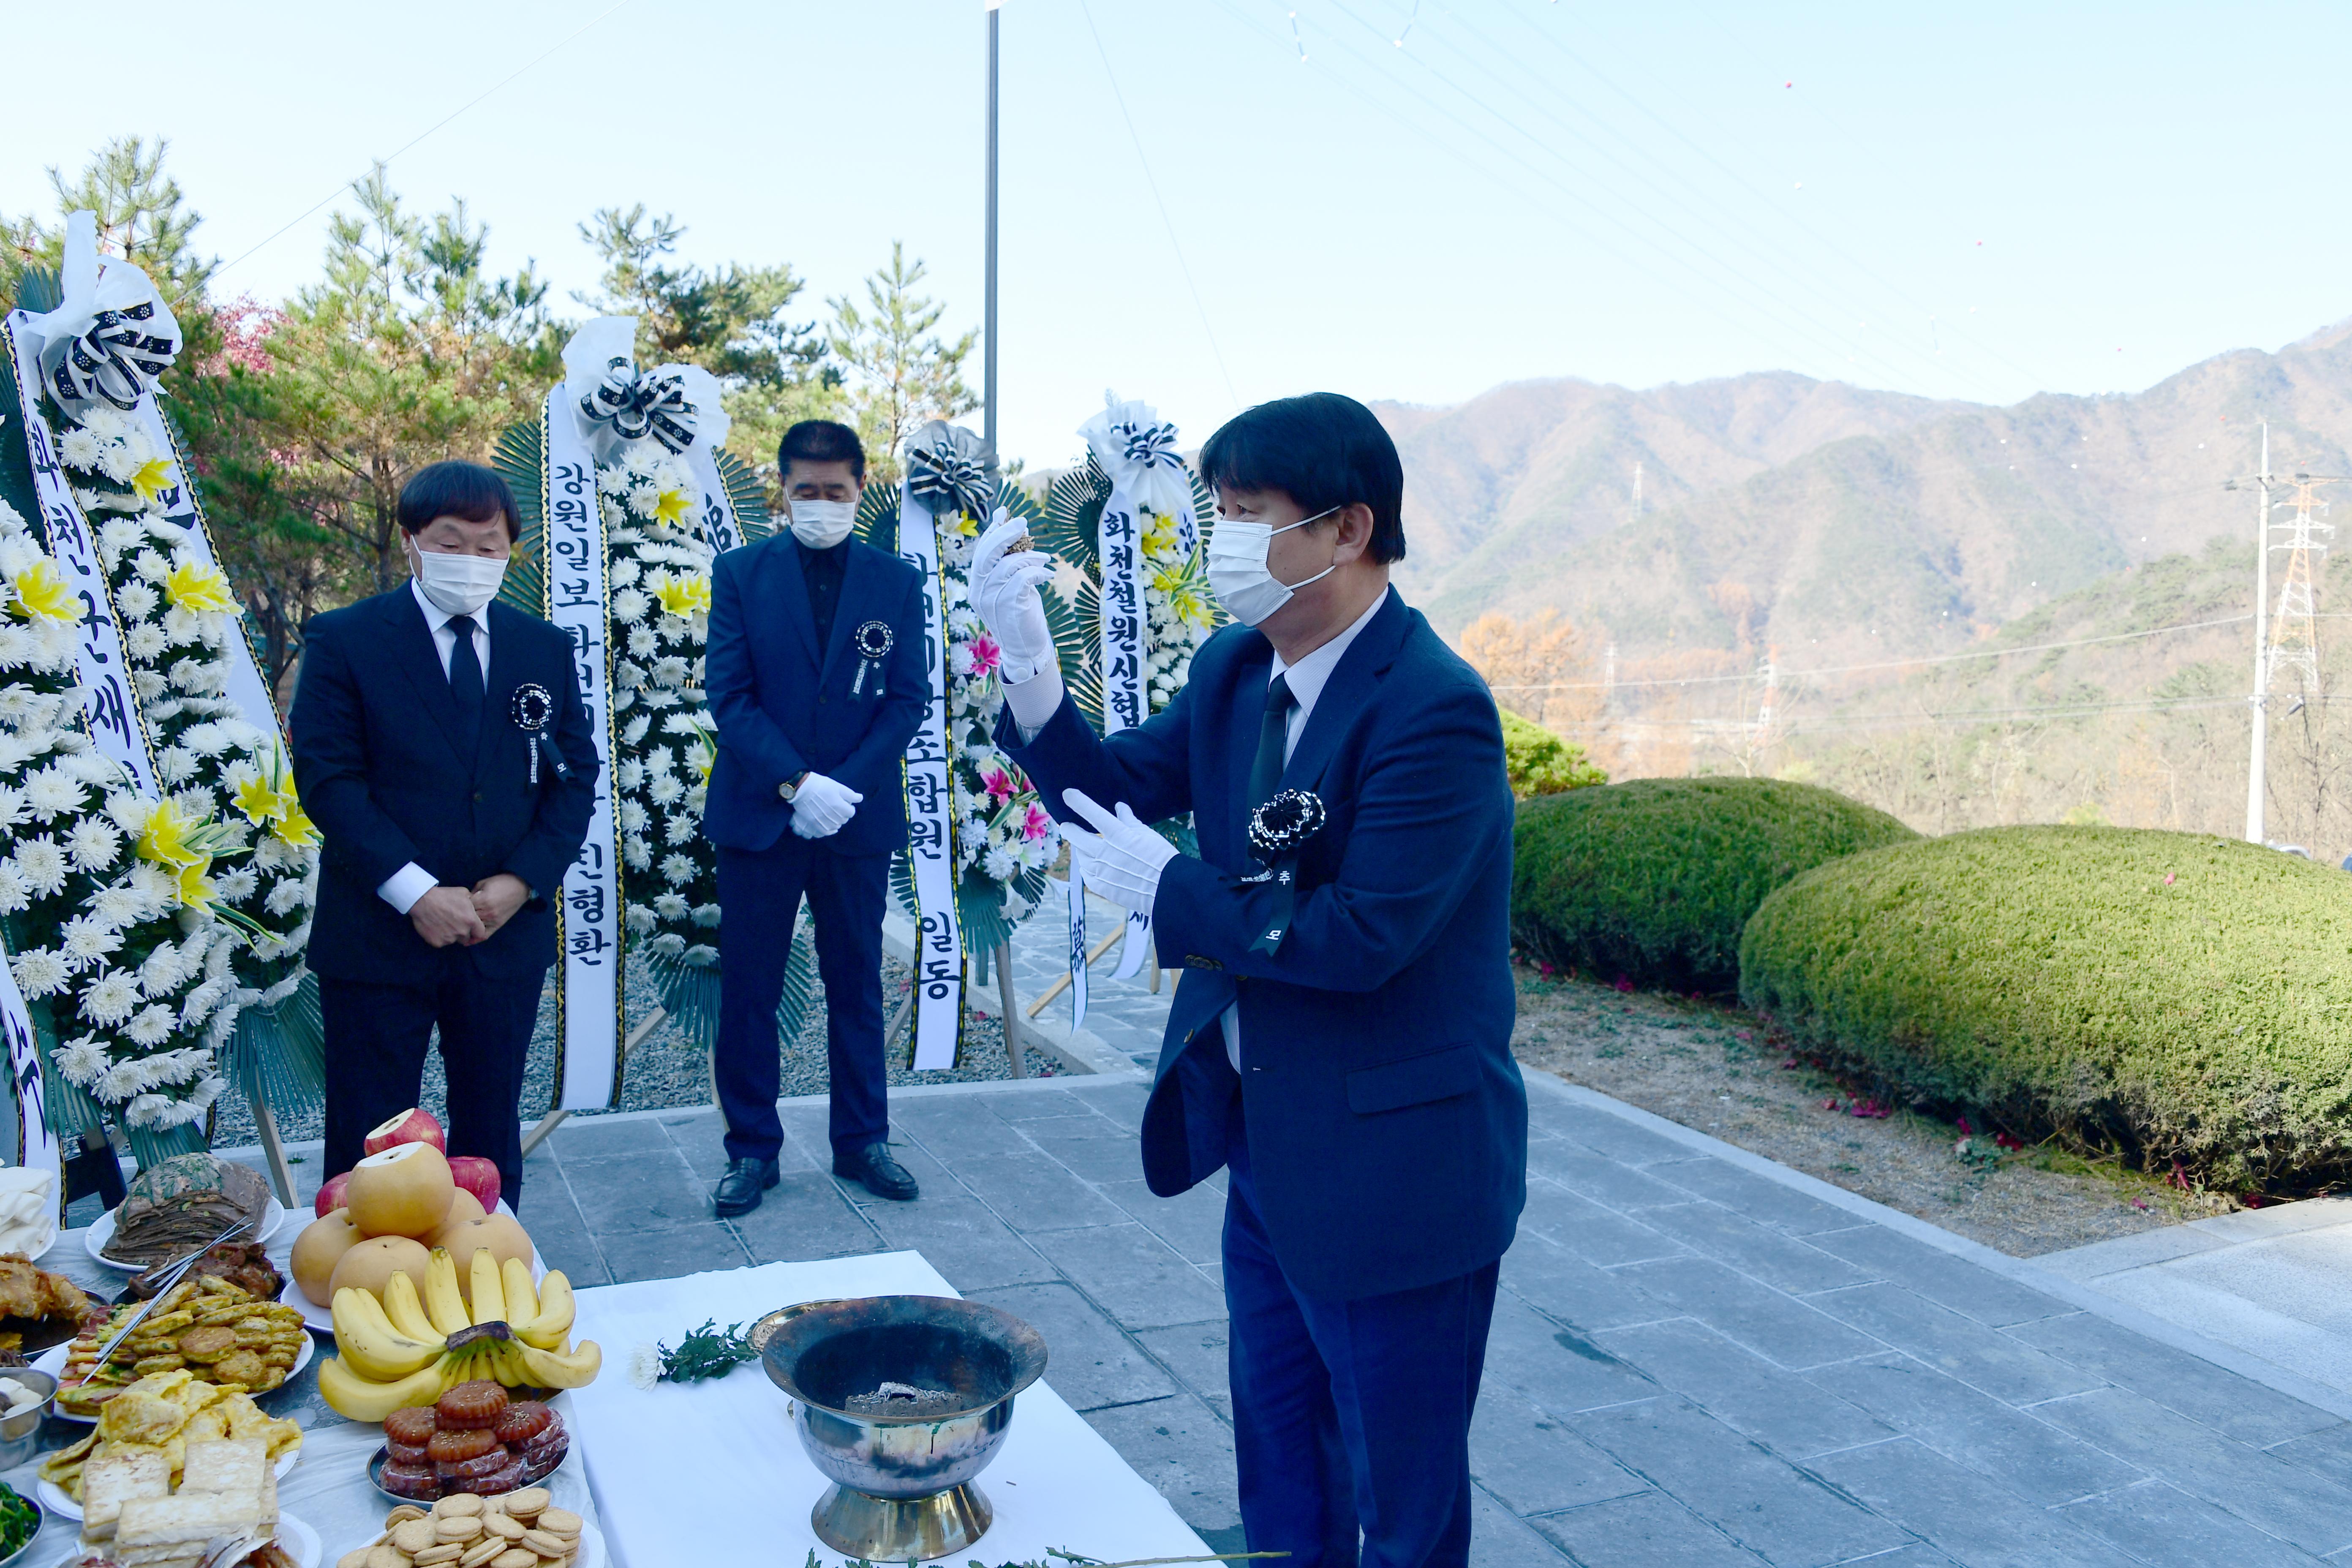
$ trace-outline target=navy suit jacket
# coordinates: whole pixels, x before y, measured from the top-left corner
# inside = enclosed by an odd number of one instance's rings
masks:
[[[588,723],[569,637],[548,622],[496,602],[488,607],[490,651],[478,744],[469,750],[457,742],[458,714],[431,631],[408,584],[310,620],[289,721],[293,764],[302,805],[323,836],[321,871],[308,963],[324,977],[383,984],[425,984],[445,976],[455,955],[486,976],[519,978],[545,969],[555,958],[553,899],[586,837],[600,759]],[[375,889],[410,861],[432,873],[439,884],[468,887],[498,872],[512,872],[532,889],[532,899],[485,942],[464,950],[433,950]],[[530,681],[552,695],[556,711],[547,731],[571,767],[565,779],[541,756],[538,786],[531,787],[526,736],[510,717],[514,690]]]
[[[713,567],[713,601],[707,647],[706,689],[719,744],[703,813],[704,832],[719,847],[749,850],[769,849],[787,829],[793,808],[778,795],[779,785],[804,771],[816,771],[864,795],[850,822],[823,842],[845,855],[881,855],[908,847],[901,761],[929,702],[922,584],[919,570],[900,558],[852,538],[829,644],[819,649],[796,542],[787,531],[718,556]],[[891,631],[890,651],[859,680],[860,657],[850,644],[859,626],[879,620]]]
[[[1525,1196],[1526,1098],[1508,1043],[1516,1009],[1507,934],[1513,816],[1498,717],[1485,683],[1392,592],[1334,668],[1290,756],[1281,785],[1314,791],[1327,805],[1328,822],[1301,852],[1290,931],[1272,957],[1251,951],[1273,908],[1271,887],[1240,880],[1256,868],[1246,845],[1247,785],[1261,726],[1273,649],[1262,633],[1234,625],[1201,648],[1176,701],[1138,729],[1098,739],[1068,700],[1026,746],[1007,710],[997,731],[1058,816],[1070,817],[1061,792],[1074,785],[1107,807],[1124,800],[1147,822],[1193,812],[1202,854],[1166,864],[1152,916],[1162,962],[1182,964],[1141,1134],[1144,1172],[1153,1192],[1173,1196],[1221,1167],[1234,1084],[1218,1019],[1237,998],[1241,1014],[1241,1100],[1258,1200],[1284,1273],[1306,1294],[1343,1300],[1415,1288],[1481,1268],[1508,1247]]]

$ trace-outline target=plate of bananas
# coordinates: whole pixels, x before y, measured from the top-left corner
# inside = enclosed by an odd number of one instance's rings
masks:
[[[51,1413],[63,1419],[93,1423],[106,1401],[138,1379],[157,1373],[184,1369],[216,1386],[260,1395],[282,1386],[313,1359],[316,1350],[298,1313],[276,1301],[258,1300],[241,1287],[215,1276],[195,1276],[173,1288],[132,1333],[100,1366],[96,1355],[124,1319],[145,1304],[133,1301],[114,1309],[106,1324],[41,1354],[34,1367],[57,1376],[59,1388]]]
[[[331,1408],[353,1422],[381,1422],[394,1409],[432,1405],[457,1384],[486,1379],[509,1389],[557,1390],[585,1386],[601,1368],[601,1352],[594,1342],[571,1342],[576,1303],[566,1276],[553,1269],[535,1283],[529,1266],[517,1258],[500,1261],[487,1246],[473,1252],[462,1290],[457,1264],[446,1247],[432,1249],[422,1291],[404,1270],[390,1273],[383,1295],[348,1285],[336,1292],[331,1310],[338,1353],[320,1365],[320,1394]]]

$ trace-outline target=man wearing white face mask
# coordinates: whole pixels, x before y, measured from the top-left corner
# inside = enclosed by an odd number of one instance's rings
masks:
[[[1139,727],[1100,739],[1063,691],[1037,587],[1050,572],[1041,556],[1012,551],[1022,525],[999,521],[975,551],[973,601],[1003,649],[1006,710],[997,732],[1066,826],[1089,889],[1151,917],[1158,948],[1183,963],[1141,1132],[1143,1172],[1153,1193],[1169,1197],[1228,1170],[1223,1264],[1241,1510],[1250,1550],[1287,1552],[1289,1568],[1451,1568],[1468,1563],[1473,1505],[1466,1443],[1502,1256],[1525,1198],[1526,1096],[1508,1046],[1516,997],[1508,965],[1512,805],[1496,710],[1483,682],[1388,585],[1389,564],[1403,556],[1402,468],[1393,443],[1360,402],[1326,393],[1252,407],[1211,437],[1200,463],[1221,504],[1207,559],[1212,588],[1236,621],[1202,646],[1175,701]],[[1202,853],[1185,858],[1148,825],[1190,811]]]
[[[706,681],[719,742],[702,826],[716,847],[724,935],[720,1023],[713,1057],[729,1164],[712,1196],[719,1215],[748,1213],[781,1178],[780,1062],[776,1015],[793,928],[804,893],[810,906],[827,1009],[833,1173],[894,1201],[917,1197],[917,1183],[889,1153],[880,982],[881,932],[890,851],[908,846],[900,760],[928,707],[920,574],[899,557],[852,537],[865,460],[856,433],[835,422],[805,421],[786,431],[778,456],[791,519],[788,532],[723,554],[715,562]]]
[[[522,1178],[518,1099],[544,976],[555,955],[553,895],[586,837],[599,762],[588,726],[570,638],[547,622],[495,600],[520,526],[512,496],[497,473],[476,465],[449,461],[425,468],[404,487],[398,509],[409,584],[310,621],[289,724],[296,784],[324,840],[309,963],[320,974],[326,1067],[325,1175],[347,1171],[360,1159],[364,1134],[417,1102],[427,1039],[437,1024],[448,1090],[448,1152],[492,1158],[509,1204],[519,1203]]]

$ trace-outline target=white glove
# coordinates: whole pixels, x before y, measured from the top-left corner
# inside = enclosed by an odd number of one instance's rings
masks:
[[[1152,909],[1160,875],[1165,864],[1178,854],[1175,847],[1151,827],[1139,821],[1125,802],[1119,805],[1115,816],[1076,788],[1065,791],[1065,802],[1097,829],[1093,834],[1066,824],[1061,831],[1083,867],[1084,884],[1113,905],[1148,916]]]
[[[968,574],[970,599],[1002,650],[1001,679],[1008,687],[1026,682],[1046,668],[1058,668],[1058,658],[1038,587],[1054,576],[1053,558],[1034,549],[1007,555],[1007,546],[1027,532],[1027,525],[1000,508],[978,543]]]
[[[791,826],[795,835],[810,840],[830,837],[850,821],[863,795],[827,776],[812,771],[806,774],[791,802],[793,811]]]

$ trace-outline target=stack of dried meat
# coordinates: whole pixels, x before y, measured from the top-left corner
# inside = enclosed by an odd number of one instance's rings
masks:
[[[127,1197],[115,1211],[116,1230],[104,1250],[110,1258],[146,1268],[206,1247],[232,1225],[244,1220],[253,1227],[237,1239],[258,1240],[269,1194],[261,1176],[248,1168],[201,1152],[169,1158],[140,1173],[129,1185]]]

